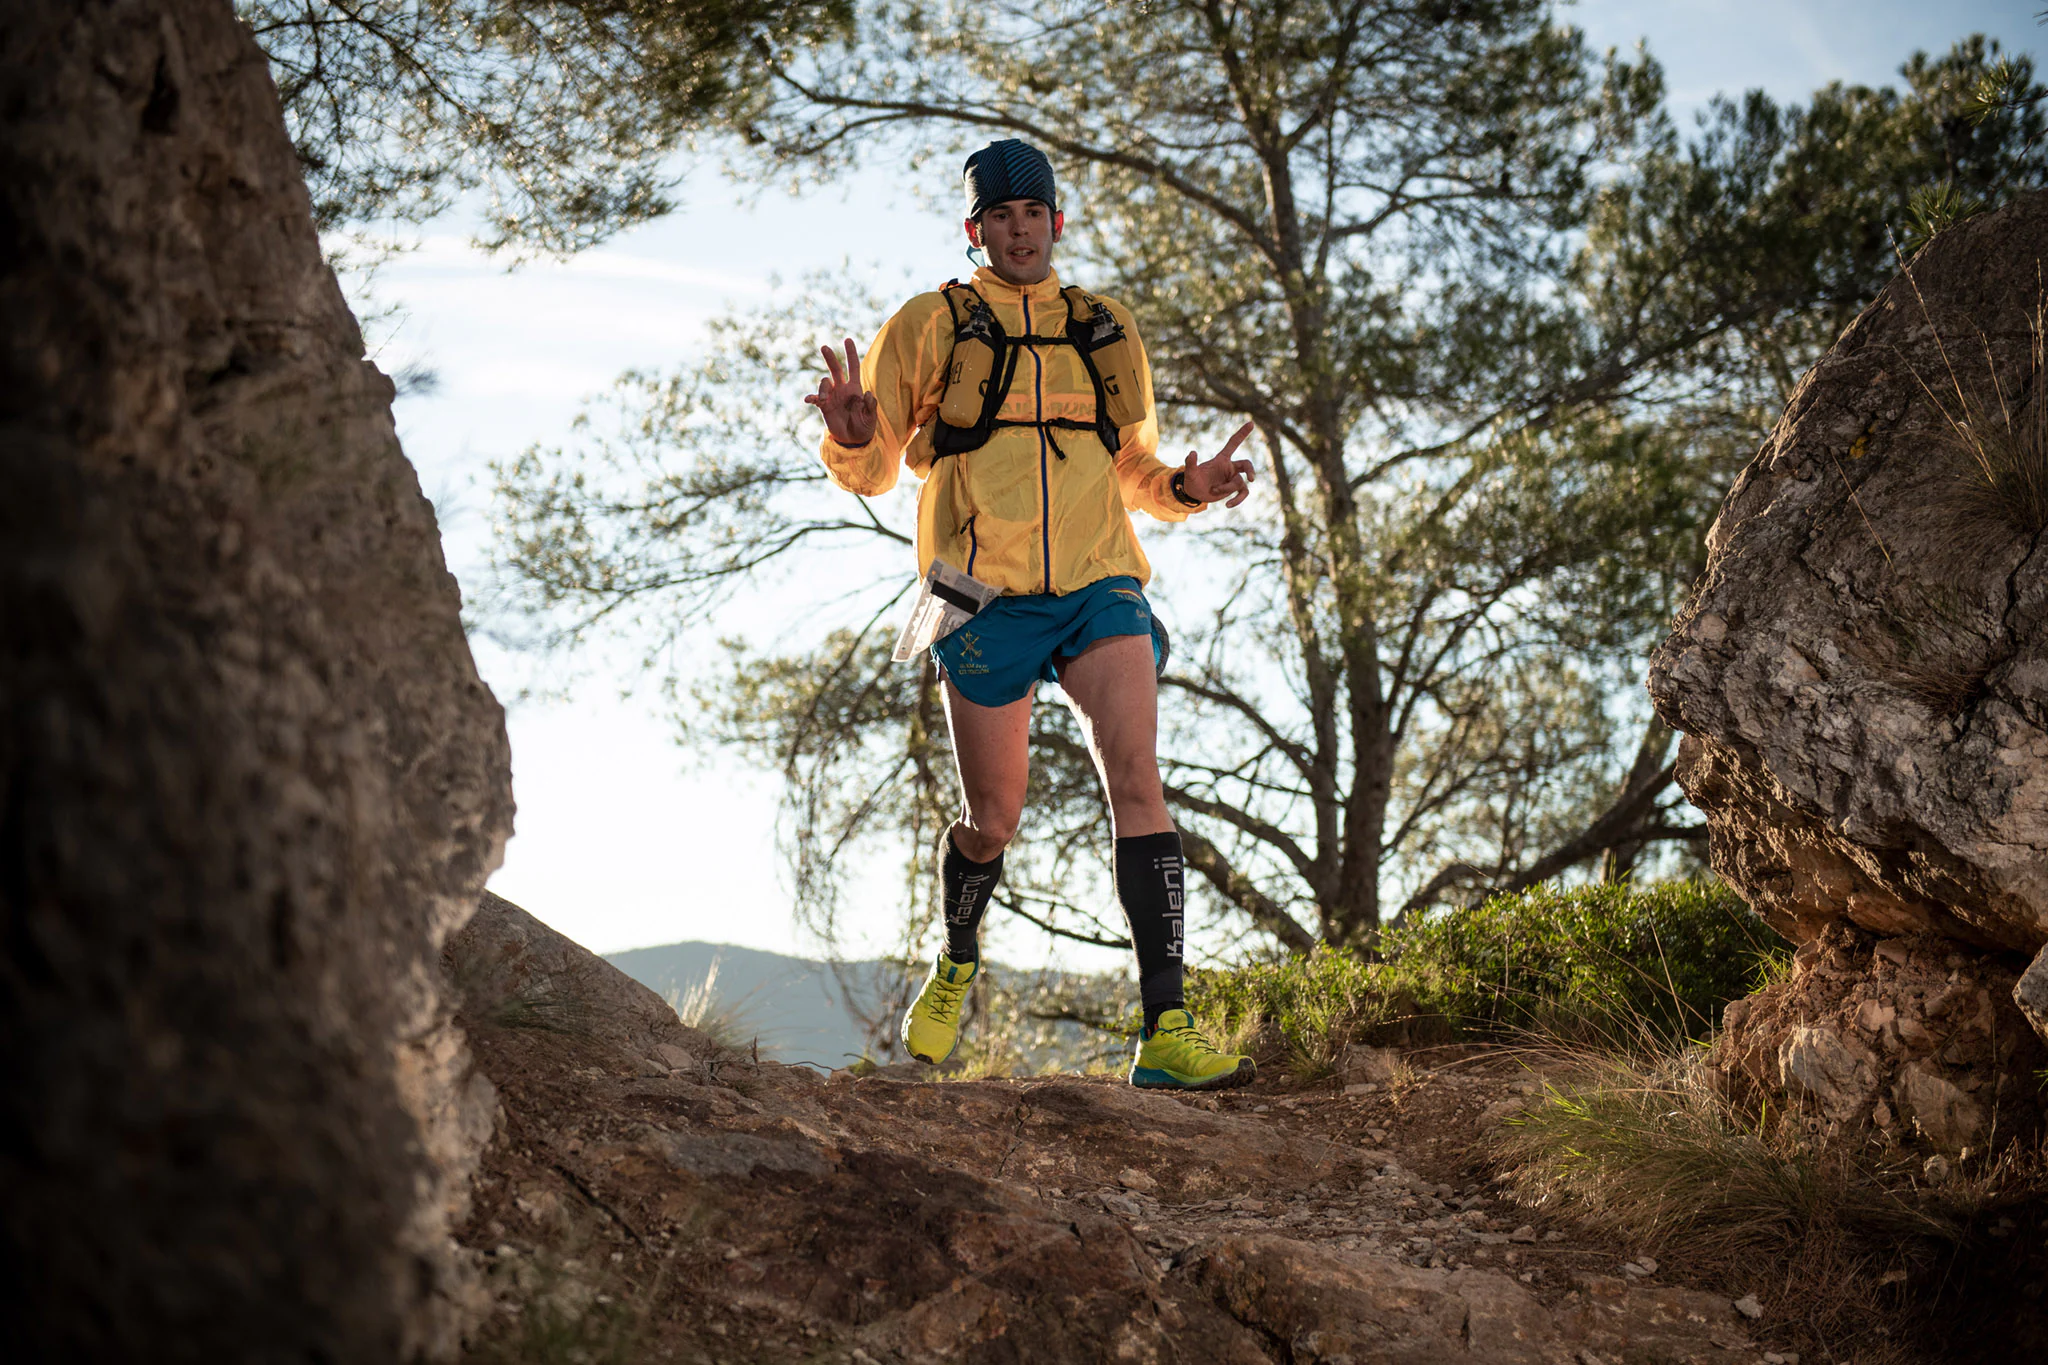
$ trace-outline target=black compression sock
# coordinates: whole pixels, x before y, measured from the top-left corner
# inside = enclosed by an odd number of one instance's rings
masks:
[[[946,932],[945,956],[957,963],[978,963],[978,928],[1001,876],[1003,857],[1000,851],[993,860],[985,863],[974,862],[960,852],[949,829],[941,859],[941,893]]]
[[[1136,952],[1147,1029],[1156,1026],[1160,1012],[1183,1007],[1182,946],[1184,927],[1184,867],[1179,834],[1173,830],[1115,840],[1115,884]]]
[[[1160,1015],[1169,1010],[1186,1010],[1184,999],[1176,999],[1144,1004],[1144,1028],[1148,1033],[1157,1028]]]

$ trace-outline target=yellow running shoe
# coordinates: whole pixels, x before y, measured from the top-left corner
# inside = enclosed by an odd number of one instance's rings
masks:
[[[942,953],[938,956],[920,992],[903,1017],[900,1032],[905,1048],[911,1056],[932,1065],[944,1062],[953,1051],[957,1041],[960,1009],[967,991],[978,972],[978,963],[956,963]]]
[[[1249,1084],[1255,1077],[1255,1063],[1251,1057],[1224,1053],[1213,1048],[1196,1029],[1190,1012],[1180,1009],[1162,1011],[1155,1028],[1144,1030],[1129,1076],[1130,1085],[1144,1088],[1221,1090]]]

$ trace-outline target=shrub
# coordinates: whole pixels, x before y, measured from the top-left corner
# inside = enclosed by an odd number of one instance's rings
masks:
[[[1308,957],[1193,973],[1189,984],[1191,1005],[1228,1039],[1277,1038],[1290,1069],[1305,1079],[1328,1073],[1346,1042],[1527,1036],[1531,1032],[1635,1049],[1709,1033],[1727,1002],[1747,994],[1757,978],[1791,950],[1731,892],[1717,885],[1689,881],[1630,887],[1542,888],[1443,913],[1386,935],[1379,962],[1351,950],[1320,948]]]
[[[1407,1003],[1393,985],[1388,964],[1373,964],[1349,950],[1320,947],[1307,957],[1253,963],[1226,970],[1197,970],[1189,974],[1187,985],[1190,1008],[1218,1031],[1221,1046],[1256,1051],[1262,1034],[1276,1034],[1285,1050],[1288,1069],[1304,1080],[1318,1079],[1332,1070],[1346,1041],[1371,1036],[1399,1023],[1408,1012]]]
[[[1548,886],[1436,917],[1395,938],[1400,965],[1427,986],[1432,1006],[1470,1032],[1513,1033],[1530,1031],[1624,1044],[1702,1036],[1713,1030],[1726,1003],[1746,995],[1772,959],[1789,958],[1790,948],[1733,893],[1720,885],[1685,880],[1640,888],[1611,884],[1567,890]]]

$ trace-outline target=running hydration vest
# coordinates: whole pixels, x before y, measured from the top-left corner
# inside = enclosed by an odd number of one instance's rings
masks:
[[[1064,459],[1052,429],[1093,430],[1113,458],[1121,447],[1120,428],[1145,416],[1138,396],[1136,344],[1102,301],[1073,286],[1060,290],[1070,315],[1062,335],[1009,337],[978,289],[954,280],[941,288],[954,322],[954,343],[946,368],[946,384],[934,426],[933,443],[935,458],[964,453],[983,447],[998,426],[1036,427],[1042,429],[1055,454]],[[1014,379],[1022,349],[1029,345],[1072,345],[1094,384],[1097,418],[1092,424],[1065,417],[1020,421],[998,418]]]

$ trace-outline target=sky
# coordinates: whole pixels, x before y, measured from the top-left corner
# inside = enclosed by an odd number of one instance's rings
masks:
[[[850,182],[802,190],[730,184],[709,165],[688,171],[680,211],[565,261],[530,263],[513,270],[468,246],[460,223],[433,224],[417,248],[380,268],[370,297],[395,313],[369,327],[374,357],[389,373],[422,364],[439,378],[433,389],[399,399],[398,432],[440,517],[449,564],[472,598],[486,580],[490,463],[531,446],[565,443],[580,405],[628,368],[668,369],[691,358],[711,317],[773,298],[776,284],[834,264],[927,287],[965,271],[954,215],[930,202],[953,194],[940,169],[922,199],[875,167]],[[732,757],[681,748],[661,700],[635,671],[606,656],[538,659],[475,640],[479,667],[508,709],[518,827],[490,887],[597,952],[700,939],[812,956],[818,946],[797,932],[774,837],[778,783]],[[1713,94],[1760,87],[1780,100],[1798,100],[1828,80],[1885,84],[1915,47],[1938,51],[1973,30],[2002,39],[2008,50],[2040,54],[2047,33],[2034,20],[2048,0],[1682,0],[1585,0],[1562,11],[1599,47],[1631,48],[1641,39],[1665,68],[1670,107],[1683,128]],[[850,948],[886,949],[893,940],[895,907],[887,878],[876,877],[857,899]],[[991,953],[1035,960],[1047,954],[1043,936],[991,926]],[[1106,967],[1114,957],[1067,952],[1068,965]],[[791,610],[788,588],[770,598],[769,611]]]

